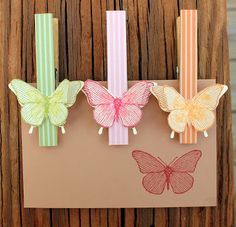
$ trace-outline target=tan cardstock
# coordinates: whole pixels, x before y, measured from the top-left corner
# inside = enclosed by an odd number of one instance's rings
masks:
[[[45,208],[100,208],[143,207],[184,207],[207,206],[216,206],[217,196],[216,178],[217,174],[216,167],[217,160],[216,143],[216,124],[208,131],[209,137],[205,139],[202,133],[198,133],[198,143],[191,145],[181,145],[177,135],[174,140],[169,139],[171,130],[166,122],[168,114],[161,110],[156,99],[152,95],[147,106],[143,108],[143,117],[137,128],[139,134],[135,136],[129,131],[129,146],[109,146],[106,128],[102,136],[98,136],[99,127],[93,118],[92,108],[88,104],[85,95],[81,92],[78,97],[76,103],[70,110],[66,125],[66,134],[62,136],[59,130],[59,146],[48,148],[38,146],[38,139],[37,130],[30,136],[28,132],[30,126],[22,122],[23,179],[24,185],[24,207]],[[173,158],[178,157],[194,149],[202,150],[202,155],[193,174],[194,182],[193,188],[183,194],[176,194],[171,190],[166,190],[160,195],[149,194],[142,185],[143,174],[139,170],[136,162],[132,156],[132,151],[137,149],[145,151],[154,156],[158,156],[167,163],[171,162]],[[214,80],[198,80],[198,91],[214,83]],[[178,87],[179,81],[164,80],[156,82],[160,85],[168,85]]]

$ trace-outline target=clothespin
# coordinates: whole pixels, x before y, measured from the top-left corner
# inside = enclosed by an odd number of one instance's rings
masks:
[[[53,18],[53,31],[54,47],[54,60],[55,74],[55,78],[56,88],[59,84],[59,25],[58,18]]]
[[[177,37],[178,69],[180,84],[180,92],[182,96],[186,99],[190,99],[194,97],[197,93],[197,10],[181,10],[180,16],[177,20]],[[184,132],[180,134],[180,144],[193,144],[197,143],[197,131],[191,126],[187,126]]]
[[[106,11],[107,29],[107,46],[108,76],[107,81],[108,79],[108,89],[113,96],[117,97],[121,97],[123,93],[127,91],[128,87],[127,74],[127,60],[126,37],[126,11]],[[120,121],[114,122],[113,126],[109,128],[108,137],[109,135],[109,145],[128,145],[128,128],[124,127]]]
[[[47,96],[51,95],[55,89],[56,84],[55,73],[56,71],[58,76],[58,19],[53,19],[53,15],[49,13],[44,14],[35,14],[35,26],[36,48],[36,57],[37,79],[37,87],[41,93]],[[57,146],[58,140],[57,127],[51,124],[47,117],[42,124],[38,129],[39,131],[39,146]]]

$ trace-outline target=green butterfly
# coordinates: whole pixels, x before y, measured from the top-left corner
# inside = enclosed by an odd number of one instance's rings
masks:
[[[34,87],[23,81],[18,79],[13,79],[8,86],[17,97],[18,101],[21,106],[21,115],[24,121],[32,126],[29,131],[30,135],[33,131],[33,128],[41,125],[46,118],[48,118],[52,124],[56,126],[61,127],[62,133],[65,133],[64,125],[68,116],[68,107],[70,107],[75,103],[77,95],[83,87],[84,83],[81,81],[75,81],[63,80],[52,94],[49,96],[42,95],[40,91]]]

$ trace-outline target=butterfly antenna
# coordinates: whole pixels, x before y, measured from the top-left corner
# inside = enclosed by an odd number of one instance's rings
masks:
[[[101,135],[102,135],[103,131],[103,127],[100,127],[99,131],[98,129],[98,134]]]
[[[158,160],[165,166],[166,166],[166,163],[159,157],[157,157]]]
[[[170,135],[170,138],[173,139],[174,139],[175,133],[175,131],[172,131]]]
[[[66,134],[64,133],[66,132],[64,126],[59,127],[61,128],[61,130],[62,134]]]
[[[33,132],[34,126],[31,126],[29,130],[29,134],[32,134]]]
[[[133,127],[132,130],[133,134],[136,135],[137,135],[137,131],[135,127]]]
[[[175,162],[177,158],[178,160],[178,157],[176,157],[171,161],[172,162],[168,164],[169,166]]]
[[[207,139],[208,135],[207,131],[205,131],[203,132],[204,136],[205,137],[206,137]]]

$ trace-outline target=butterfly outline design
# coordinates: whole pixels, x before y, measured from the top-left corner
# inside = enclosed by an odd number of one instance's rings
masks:
[[[193,150],[186,153],[179,157],[174,158],[168,165],[158,157],[157,158],[146,152],[138,150],[134,150],[132,153],[132,156],[135,160],[138,166],[141,173],[145,175],[142,180],[142,184],[146,191],[152,194],[161,195],[164,191],[166,187],[168,191],[172,187],[172,191],[176,194],[182,194],[188,191],[193,187],[194,181],[194,177],[189,173],[194,173],[198,162],[202,155],[202,152],[199,150]]]

